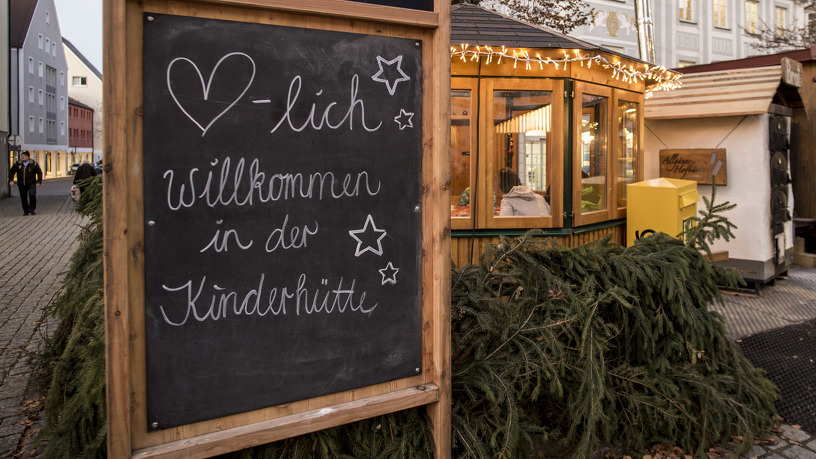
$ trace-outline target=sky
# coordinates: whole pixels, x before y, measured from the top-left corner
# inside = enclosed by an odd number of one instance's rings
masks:
[[[101,72],[103,71],[102,6],[102,0],[54,0],[62,36],[67,39]]]

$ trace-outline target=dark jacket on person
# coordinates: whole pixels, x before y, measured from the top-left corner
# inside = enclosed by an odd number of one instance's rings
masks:
[[[77,183],[94,176],[96,176],[96,172],[93,166],[88,163],[83,163],[78,167],[74,177],[73,183]]]
[[[15,173],[17,177],[16,179],[17,183],[24,186],[36,183],[42,184],[43,174],[41,168],[33,159],[29,159],[28,164],[24,166],[22,161],[19,161],[12,166],[9,171],[9,182],[14,180]]]

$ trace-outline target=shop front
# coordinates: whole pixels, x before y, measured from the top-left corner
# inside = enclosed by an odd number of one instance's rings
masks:
[[[484,244],[497,242],[500,236],[519,236],[533,228],[567,246],[577,246],[611,235],[613,241],[625,244],[626,185],[643,179],[643,119],[644,94],[650,90],[676,87],[680,75],[563,35],[525,24],[469,4],[459,4],[451,9],[451,201],[452,257],[457,266],[477,260]]]

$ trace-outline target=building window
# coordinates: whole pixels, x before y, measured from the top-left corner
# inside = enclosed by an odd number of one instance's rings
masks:
[[[745,31],[750,34],[756,34],[758,31],[758,22],[759,2],[752,0],[747,0],[746,2],[745,17]]]
[[[619,46],[609,45],[602,44],[601,47],[608,50],[622,54],[625,54],[625,50],[624,48]]]
[[[56,69],[50,66],[46,66],[46,85],[51,87],[56,88],[57,73]]]
[[[60,96],[60,101],[59,106],[60,104],[60,110],[63,111],[64,111],[65,107],[65,100],[64,96]]]
[[[43,40],[44,38],[42,34],[38,34],[38,47],[41,51],[43,48]]]
[[[38,73],[39,77],[43,77],[44,75],[44,66],[42,62],[38,62]]]
[[[693,22],[695,18],[694,17],[694,13],[693,4],[694,0],[679,0],[679,11],[678,16],[681,21]]]
[[[450,139],[451,169],[451,217],[455,220],[459,218],[472,216],[471,207],[471,200],[475,197],[471,183],[472,174],[471,170],[477,154],[473,149],[473,143],[474,132],[472,119],[475,109],[473,105],[472,90],[468,89],[453,89],[451,93],[451,126]]]
[[[83,86],[81,87],[87,86],[87,77],[82,76],[82,77],[81,77],[76,76],[72,77],[72,85],[75,86]]]
[[[44,97],[44,93],[42,89],[38,90],[38,101],[40,106],[44,105],[43,104]]]
[[[775,6],[775,15],[774,17],[775,33],[778,38],[784,35],[787,29],[787,9],[779,6]]]
[[[44,49],[46,53],[50,53],[51,43],[51,42],[50,38],[45,37],[45,47]]]
[[[65,73],[62,71],[61,70],[59,75],[60,79],[60,86],[64,86],[65,84]]]
[[[28,67],[29,69],[29,73],[32,74],[34,73],[34,59],[31,57],[30,56],[28,61],[29,65]]]
[[[65,133],[65,123],[66,122],[62,121],[60,123],[60,135],[64,135]]]
[[[34,131],[34,118],[33,116],[29,116],[28,120],[29,128],[29,132],[33,133]]]
[[[56,42],[52,42],[51,52],[53,57],[57,57],[56,56],[57,47]]]
[[[713,23],[715,27],[726,28],[728,24],[727,19],[727,0],[713,0]]]
[[[41,116],[38,120],[39,121],[38,125],[39,129],[39,133],[44,133],[44,120]]]

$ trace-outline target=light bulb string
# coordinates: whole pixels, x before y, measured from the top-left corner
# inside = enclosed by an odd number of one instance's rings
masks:
[[[473,61],[479,62],[483,60],[488,64],[492,64],[495,59],[497,64],[501,64],[503,58],[513,60],[513,67],[517,68],[520,63],[524,64],[526,70],[532,70],[533,65],[538,65],[542,71],[545,65],[554,65],[556,69],[560,69],[562,64],[566,69],[567,64],[578,63],[583,67],[585,63],[589,69],[593,64],[612,71],[612,77],[627,83],[634,83],[649,79],[657,82],[646,89],[646,97],[650,96],[653,91],[667,91],[679,88],[681,84],[680,79],[681,75],[662,66],[652,66],[644,64],[645,70],[638,70],[632,65],[626,66],[622,64],[610,62],[607,58],[601,55],[581,55],[580,51],[573,49],[574,57],[564,50],[564,58],[541,57],[539,53],[532,57],[528,50],[510,49],[502,46],[500,51],[488,45],[471,47],[463,43],[459,48],[451,46],[451,58],[459,58],[462,62]]]

